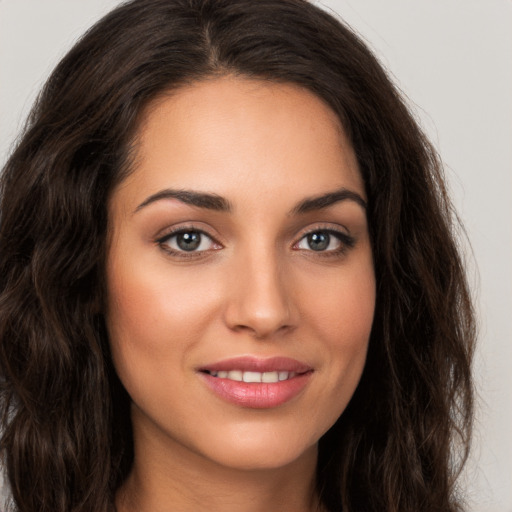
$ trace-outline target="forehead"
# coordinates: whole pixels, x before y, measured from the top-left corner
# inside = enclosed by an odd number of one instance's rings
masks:
[[[139,197],[168,187],[207,190],[227,197],[245,195],[252,191],[262,194],[275,192],[276,188],[288,195],[304,195],[304,190],[313,195],[332,188],[351,187],[364,196],[364,188],[354,153],[337,116],[325,103],[312,93],[296,85],[229,77],[201,81],[161,96],[152,102],[143,114],[136,137],[134,168],[125,185],[132,184],[133,192]]]

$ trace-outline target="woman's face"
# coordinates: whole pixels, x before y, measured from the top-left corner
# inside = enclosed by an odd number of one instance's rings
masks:
[[[133,173],[114,190],[109,207],[112,233],[107,265],[107,321],[114,363],[121,380],[132,399],[132,415],[136,454],[165,459],[168,455],[212,462],[231,468],[276,468],[316,453],[316,443],[342,413],[355,390],[363,370],[374,311],[375,280],[365,207],[365,191],[354,153],[334,113],[314,95],[296,86],[229,77],[189,85],[152,103],[139,128]]]

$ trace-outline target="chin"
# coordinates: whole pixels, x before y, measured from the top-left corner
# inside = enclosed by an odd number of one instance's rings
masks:
[[[224,439],[212,439],[207,449],[203,451],[203,455],[223,466],[242,471],[261,470],[274,470],[292,465],[296,462],[311,458],[316,460],[317,450],[317,438],[309,440],[307,435],[296,433],[284,435],[270,428],[268,432],[245,432],[232,433]]]

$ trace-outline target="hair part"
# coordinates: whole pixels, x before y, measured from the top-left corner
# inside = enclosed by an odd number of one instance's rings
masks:
[[[232,74],[254,79],[296,84],[316,94],[336,112],[355,150],[365,184],[377,282],[377,305],[366,366],[359,386],[346,411],[320,441],[317,480],[318,495],[328,510],[396,512],[442,510],[454,512],[461,506],[454,491],[453,438],[463,461],[468,451],[472,413],[471,361],[474,337],[474,318],[464,270],[456,243],[457,221],[446,193],[440,161],[376,59],[352,31],[324,11],[303,0],[135,0],[121,5],[89,30],[54,70],[31,113],[22,139],[11,156],[0,179],[0,383],[1,445],[16,509],[22,512],[110,511],[116,492],[130,470],[133,454],[128,398],[112,367],[103,315],[105,258],[109,230],[107,208],[111,192],[133,168],[133,146],[140,118],[148,104],[161,94],[207,78]]]

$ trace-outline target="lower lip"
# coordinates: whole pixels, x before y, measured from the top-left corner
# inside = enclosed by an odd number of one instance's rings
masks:
[[[206,373],[201,374],[209,388],[217,395],[224,400],[239,406],[258,409],[273,408],[282,405],[296,397],[306,386],[313,372],[308,372],[296,376],[290,379],[273,383],[249,383],[231,380],[224,378],[218,378]]]

